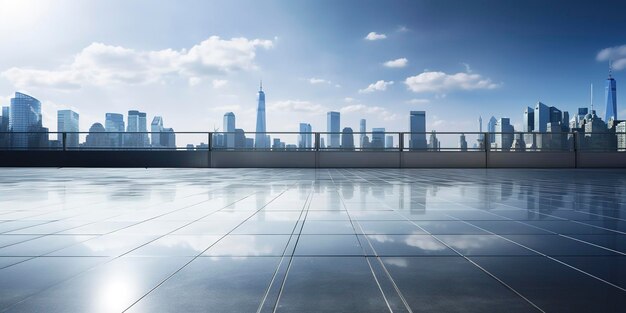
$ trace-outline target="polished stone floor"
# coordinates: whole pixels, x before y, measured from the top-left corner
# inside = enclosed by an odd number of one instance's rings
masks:
[[[282,169],[6,169],[0,169],[0,312],[386,312],[625,312],[626,306],[626,170],[506,170]]]

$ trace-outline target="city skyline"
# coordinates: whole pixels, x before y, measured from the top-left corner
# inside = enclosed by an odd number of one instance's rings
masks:
[[[555,14],[563,9],[558,4],[535,1],[505,5],[493,0],[482,4],[489,11],[469,4],[448,6],[445,1],[430,3],[397,0],[392,7],[386,3],[346,1],[338,5],[325,0],[307,3],[236,1],[192,2],[175,10],[167,10],[175,3],[153,6],[141,1],[131,4],[117,1],[115,13],[99,0],[84,4],[69,2],[62,6],[50,2],[25,0],[6,4],[0,14],[0,23],[6,26],[0,35],[8,48],[19,44],[20,49],[4,49],[0,54],[0,105],[7,105],[15,89],[43,100],[43,120],[50,129],[56,129],[56,110],[71,109],[80,114],[80,129],[86,130],[108,112],[124,112],[131,108],[167,117],[169,124],[176,130],[207,131],[220,124],[224,111],[237,114],[240,128],[250,130],[256,129],[254,97],[250,90],[262,77],[270,94],[266,102],[268,131],[295,131],[303,120],[319,130],[325,128],[326,111],[342,112],[342,126],[359,129],[359,118],[366,118],[370,124],[391,131],[402,131],[406,111],[427,110],[428,131],[464,131],[476,129],[475,116],[509,117],[518,130],[523,125],[517,108],[533,105],[538,101],[572,112],[587,104],[589,83],[603,89],[609,60],[613,60],[617,89],[623,81],[625,37],[619,32],[625,24],[617,13],[624,4],[610,3],[613,10],[603,10],[607,3],[592,5],[568,4],[568,15]],[[605,119],[604,94],[596,89],[595,98],[597,114]],[[118,31],[134,23],[138,9],[146,21],[133,32]],[[59,31],[60,26],[65,30],[63,40],[51,41],[49,33]],[[81,27],[67,27],[68,11],[72,13]],[[272,22],[256,23],[254,18],[268,17]],[[191,121],[181,112],[195,112]],[[584,28],[576,16],[584,13]],[[618,100],[618,115],[626,115]],[[565,36],[576,28],[577,37]],[[324,23],[315,16],[327,16]],[[499,19],[510,21],[503,27]],[[243,10],[256,13],[247,17]],[[163,36],[151,35],[160,30]]]

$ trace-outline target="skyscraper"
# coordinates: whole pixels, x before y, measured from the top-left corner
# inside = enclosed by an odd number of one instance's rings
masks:
[[[531,132],[534,130],[535,124],[534,118],[535,114],[534,113],[534,109],[530,107],[527,107],[524,111],[524,118],[522,128],[523,126],[523,132]]]
[[[15,97],[11,99],[9,123],[9,129],[13,132],[43,132],[42,122],[41,105],[40,101],[28,95],[22,93],[16,92]],[[32,146],[40,146],[41,142],[40,141],[41,134],[29,133],[18,133],[12,135],[12,146],[15,148],[28,148]]]
[[[235,116],[233,112],[228,112],[224,114],[223,121],[223,130],[225,133],[224,135],[225,141],[224,145],[228,148],[234,148],[235,146],[235,137],[236,121]]]
[[[127,132],[134,134],[127,134],[125,142],[125,145],[131,147],[145,147],[148,143],[146,116],[146,113],[135,110],[129,110],[128,113],[128,119]]]
[[[410,123],[409,127],[410,131],[410,140],[409,145],[410,149],[424,149],[427,147],[426,136],[426,124],[425,111],[410,111]]]
[[[466,138],[464,134],[461,134],[459,140],[459,147],[461,151],[467,151],[468,144],[467,143]]]
[[[387,135],[385,138],[385,148],[393,148],[394,146],[394,137],[391,135]]]
[[[254,147],[258,149],[259,148],[264,149],[269,147],[269,142],[266,142],[266,125],[265,102],[265,95],[262,89],[262,81],[260,84],[260,88],[257,95],[258,106],[257,109],[256,132],[255,137]]]
[[[617,120],[617,113],[616,90],[616,80],[612,77],[611,70],[609,70],[609,75],[606,81],[605,91],[606,109],[605,120],[607,123],[611,119]]]
[[[510,118],[500,118],[497,122],[495,127],[496,137],[495,144],[496,142],[496,147],[502,151],[509,151],[513,143],[514,137],[514,127],[510,123]]]
[[[160,116],[155,116],[151,124],[151,137],[151,143],[153,147],[158,147],[162,145],[160,141],[161,135],[161,131],[162,133],[164,128],[163,125],[163,118]]]
[[[79,145],[79,134],[76,132],[79,132],[79,114],[71,110],[58,110],[57,115],[57,132],[67,132],[66,137],[66,147],[71,148],[77,148]]]
[[[563,115],[561,111],[557,108],[553,106],[552,106],[548,109],[550,109],[550,118],[549,122],[555,124],[555,125],[560,124],[561,124],[563,119]]]
[[[108,147],[109,141],[106,133],[105,132],[105,128],[102,124],[98,123],[94,123],[89,129],[89,133],[86,137],[85,146],[92,148],[101,148]]]
[[[9,128],[9,121],[10,111],[10,107],[6,106],[3,106],[2,109],[2,114],[1,125],[8,130]]]
[[[341,148],[345,150],[354,150],[355,146],[354,145],[354,137],[352,128],[348,127],[346,127],[342,130],[341,139]]]
[[[495,142],[495,129],[497,121],[495,117],[493,115],[489,120],[487,124],[487,131],[489,134],[489,143],[491,143]]]
[[[105,113],[105,124],[104,126],[106,131],[111,133],[108,136],[111,146],[115,147],[119,147],[123,146],[123,140],[124,136],[123,132],[125,131],[125,126],[123,114],[115,113]]]
[[[163,130],[160,134],[160,143],[162,147],[172,148],[176,148],[176,144],[175,133],[173,129],[174,128],[163,128]]]
[[[306,123],[300,123],[299,126],[298,144],[298,148],[303,149],[308,149],[312,148],[313,144],[312,143],[312,136],[313,136],[312,132],[312,128],[310,124]]]
[[[364,119],[360,119],[359,128],[360,135],[359,138],[359,145],[362,149],[364,147],[364,143],[366,135],[365,133],[366,131],[366,120]]]
[[[0,120],[0,147],[6,148],[10,147],[10,135],[12,134],[8,134],[9,128],[9,121],[10,111],[9,107],[5,106],[3,107],[2,108],[2,117]]]
[[[538,132],[546,132],[547,128],[547,123],[550,122],[551,116],[550,108],[546,105],[540,102],[535,105],[534,114],[534,127],[533,131]]]
[[[370,147],[378,149],[383,149],[385,146],[385,128],[372,128],[372,140],[370,146]]]
[[[145,147],[150,145],[147,126],[147,116],[145,112],[140,112],[139,115],[139,122],[138,127],[139,125],[139,131],[142,132],[141,136],[141,145]]]
[[[328,134],[327,147],[330,148],[340,148],[340,113],[332,111],[327,113],[327,130]]]

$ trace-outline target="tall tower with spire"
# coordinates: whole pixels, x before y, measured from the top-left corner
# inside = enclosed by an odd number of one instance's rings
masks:
[[[262,81],[260,81],[260,88],[257,95],[257,100],[258,104],[257,111],[256,130],[254,146],[261,149],[268,148],[268,145],[266,141],[266,125],[265,102],[265,95],[262,88]]]
[[[609,65],[609,73],[608,77],[606,81],[605,90],[606,109],[605,118],[605,122],[607,122],[611,119],[617,120],[617,113],[616,90],[616,82],[612,75],[612,67],[610,62]]]

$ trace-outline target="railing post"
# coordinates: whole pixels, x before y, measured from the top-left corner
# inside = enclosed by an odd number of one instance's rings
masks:
[[[315,135],[315,151],[320,151],[320,137],[321,139],[320,133],[316,132]]]
[[[489,133],[487,132],[483,134],[483,139],[485,154],[485,168],[488,168],[489,166],[489,160],[490,142]]]
[[[399,134],[399,145],[398,147],[400,152],[402,152],[404,147],[404,134],[405,133],[401,132]]]
[[[67,134],[68,133],[64,132],[62,134],[62,147],[63,151],[66,151],[67,149]]]
[[[211,151],[212,151],[212,145],[213,145],[212,141],[213,137],[211,132],[209,132],[208,135],[208,150]]]

